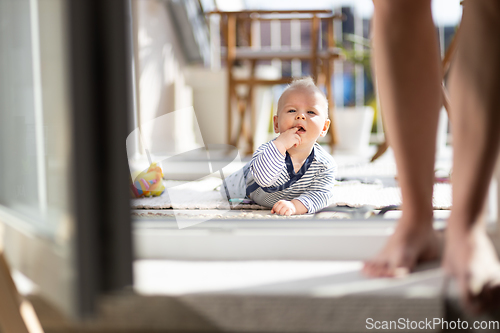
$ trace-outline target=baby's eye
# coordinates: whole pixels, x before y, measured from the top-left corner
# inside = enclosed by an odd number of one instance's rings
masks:
[[[317,113],[314,111],[308,111],[308,115],[309,114],[315,115]]]
[[[291,113],[296,112],[296,110],[292,109],[287,112]]]

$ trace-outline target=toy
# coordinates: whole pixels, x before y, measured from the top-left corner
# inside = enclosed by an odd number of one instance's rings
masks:
[[[160,196],[164,192],[165,188],[162,181],[163,175],[162,169],[154,162],[150,164],[148,169],[138,174],[134,179],[133,183],[130,184],[131,196],[134,198],[156,196]]]

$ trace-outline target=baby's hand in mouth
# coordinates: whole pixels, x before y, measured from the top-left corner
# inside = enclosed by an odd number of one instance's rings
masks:
[[[299,129],[298,127],[294,127],[280,134],[278,138],[275,139],[275,143],[278,149],[284,156],[286,151],[286,150],[291,149],[290,148],[299,146],[300,145],[302,140],[299,134],[300,134]],[[306,132],[305,131],[302,127],[303,132],[302,133]]]

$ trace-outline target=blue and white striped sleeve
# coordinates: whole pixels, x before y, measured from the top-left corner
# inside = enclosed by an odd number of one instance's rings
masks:
[[[308,191],[303,193],[296,199],[300,201],[307,209],[309,214],[314,213],[330,204],[333,197],[334,186],[335,182],[335,178],[337,171],[337,166],[333,165],[321,171],[316,175],[312,181]]]
[[[267,143],[262,145],[253,155],[250,164],[250,169],[257,184],[262,187],[267,187],[272,186],[276,182],[285,166],[285,156],[278,150],[273,141]]]

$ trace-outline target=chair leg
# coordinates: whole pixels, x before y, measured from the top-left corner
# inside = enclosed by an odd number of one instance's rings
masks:
[[[227,15],[227,26],[225,30],[227,37],[227,54],[226,58],[227,74],[228,93],[227,100],[227,140],[230,145],[234,145],[234,141],[232,139],[232,118],[233,102],[236,97],[236,91],[234,87],[233,76],[233,70],[235,57],[236,47],[236,17],[233,15]]]
[[[255,120],[256,114],[254,96],[255,89],[254,88],[254,84],[250,82],[248,90],[248,99],[247,97],[248,105],[248,109],[250,117],[250,129],[249,134],[247,137],[247,155],[253,155],[253,150],[254,142],[253,138],[256,128],[256,118]],[[256,64],[256,60],[251,60],[250,77],[252,80],[255,78]]]
[[[385,141],[378,145],[376,153],[373,156],[370,161],[371,162],[373,162],[386,152],[387,148],[388,150],[389,145],[386,139]]]
[[[228,144],[233,146],[237,146],[237,144],[239,133],[236,133],[236,136],[233,136],[233,125],[232,127],[233,119],[233,109],[236,104],[237,107],[239,103],[238,100],[238,96],[230,78],[229,83],[231,84],[228,88],[227,114],[227,138]],[[238,127],[235,128],[238,129]]]
[[[317,83],[318,79],[317,57],[318,49],[318,45],[319,23],[319,18],[315,15],[314,14],[312,19],[311,36],[311,48],[312,52],[311,57],[311,74],[315,83]]]
[[[238,123],[236,129],[237,130],[235,134],[233,146],[238,147],[241,135],[245,138],[245,118],[244,120],[245,112],[245,108],[246,102],[245,98],[240,96],[236,95],[236,103],[238,119]]]
[[[443,103],[443,105],[447,112],[449,118],[451,119],[450,114],[451,116],[451,105],[449,95],[443,83],[442,87]]]
[[[329,142],[332,154],[334,150],[334,147],[338,142],[336,130],[335,117],[334,111],[335,107],[335,103],[333,93],[331,81],[333,74],[333,65],[331,59],[324,59],[324,71],[326,74],[326,80],[325,84],[327,92],[327,96],[329,103],[329,111],[328,109],[330,121],[329,136]]]
[[[12,279],[9,267],[2,252],[0,252],[0,325],[2,332],[29,333],[44,333],[37,316],[29,302],[22,300]]]

